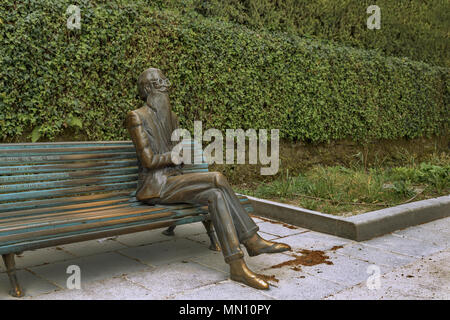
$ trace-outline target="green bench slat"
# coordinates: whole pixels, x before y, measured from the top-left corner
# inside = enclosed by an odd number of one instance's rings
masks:
[[[15,191],[16,192],[28,190],[37,190],[54,188],[63,187],[71,187],[87,185],[95,185],[115,183],[121,183],[133,181],[138,181],[138,174],[130,174],[132,175],[114,176],[101,176],[99,177],[93,176],[86,178],[79,179],[61,180],[46,182],[37,182],[21,184],[12,184],[0,185],[0,192],[3,193]]]
[[[10,150],[23,149],[25,148],[30,149],[53,148],[75,148],[104,147],[113,147],[117,146],[120,147],[124,147],[133,146],[133,143],[130,141],[103,141],[95,142],[87,141],[85,142],[46,142],[24,143],[0,143],[0,150]]]
[[[98,192],[103,192],[115,190],[131,189],[137,187],[137,182],[133,182],[129,183],[111,184],[98,185],[94,185],[79,187],[64,188],[50,189],[39,191],[18,192],[16,193],[0,194],[0,202],[7,201],[13,201],[33,199],[38,199],[70,195],[82,194]]]
[[[12,157],[1,157],[1,165],[10,164],[15,164],[19,163],[23,165],[30,163],[60,163],[78,161],[88,160],[121,159],[135,159],[136,157],[135,152],[125,152],[121,153],[107,153],[79,154],[57,155],[34,156]]]
[[[71,170],[90,169],[94,168],[99,169],[115,168],[128,167],[135,167],[138,165],[137,158],[132,160],[104,161],[94,161],[78,162],[63,164],[38,164],[22,166],[0,166],[0,174],[4,175],[26,173],[33,173],[56,172],[63,172]]]
[[[0,148],[0,162],[2,157],[13,156],[31,156],[47,154],[75,154],[106,153],[129,152],[135,152],[134,145],[126,145],[124,146],[103,146],[81,147],[76,147],[54,148],[49,147],[45,148],[24,148],[4,149]]]
[[[67,214],[71,212],[79,212],[82,210],[93,210],[116,204],[131,203],[130,197],[118,197],[114,199],[108,199],[100,201],[96,201],[80,203],[70,204],[62,204],[49,207],[41,207],[29,209],[20,210],[16,210],[12,212],[0,212],[0,227],[6,222],[10,222],[14,219],[22,219],[22,221],[38,217],[43,219],[48,216],[52,214],[57,214],[62,215]]]
[[[41,181],[66,180],[77,178],[87,177],[110,176],[120,176],[129,174],[133,174],[137,175],[138,171],[138,168],[133,168],[109,169],[99,169],[80,171],[70,171],[55,173],[49,173],[26,175],[0,176],[0,184],[4,183]]]
[[[57,206],[76,204],[83,204],[94,203],[98,201],[102,201],[110,199],[113,200],[119,198],[126,198],[131,200],[135,192],[135,189],[130,189],[128,190],[121,190],[109,193],[100,193],[89,195],[83,195],[71,197],[66,196],[61,198],[56,197],[49,199],[14,202],[11,202],[0,204],[0,213],[30,209],[41,208],[47,208]]]

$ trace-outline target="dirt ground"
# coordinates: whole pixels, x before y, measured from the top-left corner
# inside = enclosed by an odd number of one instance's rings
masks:
[[[299,142],[295,143],[283,141],[280,142],[280,164],[278,174],[271,176],[261,176],[260,171],[261,165],[240,164],[228,165],[220,165],[214,164],[210,166],[210,170],[224,173],[233,185],[248,188],[263,182],[271,181],[289,170],[289,175],[295,175],[316,165],[332,166],[339,165],[346,167],[384,167],[408,165],[413,162],[418,163],[425,161],[434,154],[448,153],[450,149],[450,136],[443,137],[391,140],[381,140],[363,144],[347,140],[318,144],[312,144]]]

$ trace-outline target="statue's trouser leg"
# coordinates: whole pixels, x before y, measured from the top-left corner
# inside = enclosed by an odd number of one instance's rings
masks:
[[[224,176],[220,175],[215,178],[215,184],[223,193],[226,203],[229,205],[230,211],[240,242],[242,242],[248,239],[256,233],[260,229],[251,218],[245,209],[244,209],[236,195],[228,183],[227,179]]]
[[[162,191],[161,196],[157,201],[162,204],[177,203],[208,204],[211,218],[225,258],[227,262],[243,256],[239,243],[249,238],[256,233],[259,229],[249,215],[244,209],[223,175],[211,172],[207,173],[188,174],[170,177]]]
[[[239,239],[229,207],[224,194],[222,190],[215,188],[213,189],[206,190],[198,194],[195,198],[200,202],[207,201],[210,214],[225,260],[228,263],[236,259],[242,258],[244,255],[239,245]]]

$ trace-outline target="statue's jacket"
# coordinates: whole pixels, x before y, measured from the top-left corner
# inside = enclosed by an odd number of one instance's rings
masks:
[[[169,110],[155,110],[145,104],[143,107],[128,113],[126,121],[126,125],[136,149],[139,171],[136,198],[141,201],[156,200],[160,195],[162,189],[166,183],[168,176],[183,174],[180,165],[175,165],[171,159],[171,151],[175,143],[171,141],[172,132],[179,127],[179,123],[178,118],[175,113]]]

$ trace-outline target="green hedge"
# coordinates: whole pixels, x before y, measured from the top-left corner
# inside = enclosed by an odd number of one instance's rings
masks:
[[[81,1],[67,0],[5,1],[0,2],[0,141],[51,140],[70,132],[89,140],[129,139],[123,122],[127,112],[141,106],[142,102],[137,99],[136,78],[146,67],[157,66],[171,79],[174,88],[171,93],[172,105],[181,118],[182,125],[191,129],[194,120],[203,120],[206,128],[279,128],[283,139],[319,142],[347,138],[360,141],[383,138],[415,137],[448,133],[449,115],[448,69],[435,67],[405,59],[387,58],[376,52],[337,46],[314,40],[255,32],[241,26],[204,18],[189,11],[182,15],[175,11],[152,9],[147,1]],[[79,4],[81,9],[81,30],[67,30],[65,10],[71,4]]]
[[[242,24],[255,30],[262,29],[285,32],[302,36],[309,36],[336,41],[338,43],[365,49],[376,49],[385,55],[403,57],[438,65],[450,67],[450,43],[449,39],[450,21],[450,2],[446,0],[315,0],[175,0],[169,0],[172,6],[183,7],[184,3],[192,1],[194,8],[203,15],[217,17],[224,20]],[[369,30],[366,25],[369,15],[365,11],[369,5],[378,5],[381,10],[381,30]]]

